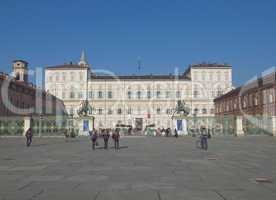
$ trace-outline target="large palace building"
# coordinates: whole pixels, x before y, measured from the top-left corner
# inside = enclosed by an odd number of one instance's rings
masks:
[[[190,116],[214,116],[215,111],[213,102],[214,98],[232,90],[232,66],[224,64],[213,64],[205,63],[192,65],[188,67],[184,73],[161,75],[123,75],[117,76],[110,72],[100,69],[93,69],[88,63],[84,52],[83,51],[79,64],[72,63],[55,66],[46,67],[45,72],[45,88],[52,94],[63,100],[69,114],[76,116],[81,105],[81,101],[87,98],[90,104],[93,108],[89,114],[95,117],[94,128],[113,128],[117,123],[128,125],[138,129],[143,129],[146,125],[154,124],[156,128],[174,128],[174,123],[171,117],[178,100],[184,100],[186,104],[191,110]]]

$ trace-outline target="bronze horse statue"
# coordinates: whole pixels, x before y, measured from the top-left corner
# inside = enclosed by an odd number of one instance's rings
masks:
[[[175,114],[178,114],[182,116],[186,116],[185,117],[189,115],[190,111],[190,108],[185,105],[185,101],[178,100],[177,103],[175,110],[172,116],[172,120],[174,118]]]
[[[88,116],[88,112],[91,112],[92,110],[92,108],[89,103],[88,100],[85,100],[81,102],[81,105],[80,110],[79,108],[77,112],[79,116]]]

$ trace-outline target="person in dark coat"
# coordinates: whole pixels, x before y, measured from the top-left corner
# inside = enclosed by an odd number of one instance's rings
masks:
[[[209,149],[208,148],[208,136],[206,128],[203,126],[200,128],[201,136],[201,148],[205,150]]]
[[[174,135],[177,139],[178,137],[178,132],[176,128],[175,127],[174,133],[175,131],[175,135]]]
[[[113,132],[112,137],[114,141],[114,145],[116,151],[117,150],[119,149],[119,142],[120,136],[119,129],[117,129]]]
[[[108,142],[110,135],[108,131],[106,130],[103,131],[104,147],[106,149],[108,149]]]
[[[169,137],[169,128],[167,128],[165,132],[166,137]]]
[[[32,141],[33,133],[32,128],[29,128],[26,132],[25,137],[26,135],[26,146],[29,147],[31,145]]]
[[[91,136],[92,145],[92,149],[95,150],[95,148],[97,145],[97,143],[98,135],[96,130],[92,130],[94,131],[91,131],[91,135],[90,138]]]

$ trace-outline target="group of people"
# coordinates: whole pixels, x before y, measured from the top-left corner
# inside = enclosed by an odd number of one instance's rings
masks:
[[[98,132],[96,129],[91,130],[93,131],[89,131],[89,133],[92,143],[92,149],[95,150],[97,145],[98,145],[98,139],[99,137],[103,138],[104,144],[104,149],[108,149],[108,145],[110,136],[112,136],[112,138],[114,142],[114,146],[115,150],[118,150],[120,148],[119,145],[120,134],[119,129],[112,130],[110,129],[103,129]]]
[[[104,149],[108,149],[109,140],[110,136],[111,136],[114,142],[114,147],[116,151],[120,148],[119,144],[120,136],[120,129],[116,128],[118,129],[100,129],[102,130],[98,131],[95,129],[89,131],[90,138],[92,142],[92,149],[95,150],[99,143],[98,142],[98,138],[103,138],[104,144]],[[208,138],[212,138],[210,134],[204,126],[200,126],[200,136],[198,141],[197,142],[197,146],[204,150],[208,150]],[[33,132],[32,128],[30,128],[26,131],[25,135],[26,139],[26,146],[28,147],[31,145],[33,136]],[[163,131],[167,137],[168,137],[173,134],[170,128],[166,129],[158,130],[161,136]],[[178,133],[176,129],[174,131],[174,136],[178,138]]]
[[[159,127],[156,131],[156,135],[159,136],[165,135],[167,137],[173,136],[177,138],[178,137],[178,133],[177,129],[174,129],[174,134],[171,129],[172,128],[166,128],[166,129],[164,128],[160,129]]]

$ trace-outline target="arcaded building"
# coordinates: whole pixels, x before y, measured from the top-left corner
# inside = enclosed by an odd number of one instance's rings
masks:
[[[231,123],[236,123],[238,118],[240,128],[239,132],[242,134],[274,134],[274,127],[273,123],[275,119],[276,113],[276,103],[275,99],[276,81],[276,72],[271,73],[263,76],[247,83],[219,97],[214,100],[215,106],[215,112],[217,117],[223,118]]]
[[[37,87],[28,81],[28,62],[21,60],[15,60],[13,63],[13,70],[11,75],[0,73],[0,135],[23,135],[27,129],[32,126],[35,134],[41,133],[42,134],[56,134],[60,129],[66,125],[65,121],[67,113],[62,100],[49,93],[42,89]]]
[[[0,73],[0,85],[1,89],[0,96],[0,115],[8,117],[9,116],[17,116],[52,115],[63,115],[66,111],[64,106],[63,101],[41,89],[37,87],[28,81],[28,62],[21,60],[15,60],[13,63],[13,71],[12,76],[4,73]]]

